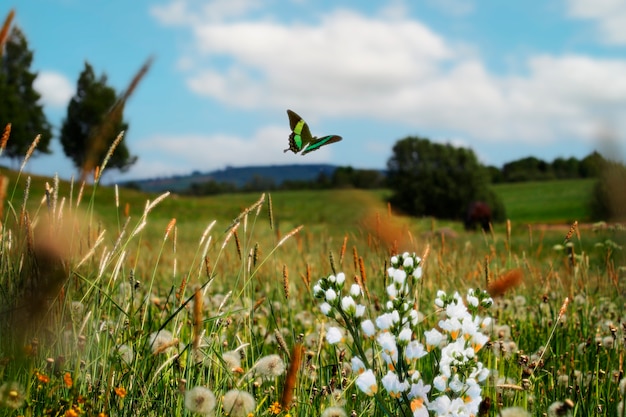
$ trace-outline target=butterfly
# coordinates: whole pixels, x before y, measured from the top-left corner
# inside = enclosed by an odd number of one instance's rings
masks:
[[[341,141],[343,137],[336,135],[332,135],[324,136],[319,138],[312,135],[306,122],[301,117],[291,110],[287,110],[290,126],[292,132],[289,137],[289,148],[285,149],[284,153],[290,150],[294,153],[301,152],[301,156],[316,150],[325,145]]]

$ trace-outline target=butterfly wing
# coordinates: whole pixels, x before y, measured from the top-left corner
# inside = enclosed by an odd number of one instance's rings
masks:
[[[292,132],[289,137],[289,148],[285,149],[284,152],[291,150],[293,153],[297,153],[303,149],[307,145],[313,141],[313,137],[307,124],[301,117],[291,110],[287,110],[290,126]]]
[[[308,145],[305,148],[300,155],[304,155],[308,153],[316,150],[324,146],[329,144],[338,142],[342,140],[342,137],[337,135],[330,135],[319,138],[314,138],[312,142]]]

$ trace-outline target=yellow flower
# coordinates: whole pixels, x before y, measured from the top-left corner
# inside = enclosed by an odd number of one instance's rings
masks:
[[[281,404],[278,402],[273,402],[275,403],[271,404],[268,411],[272,414],[278,415],[281,411]]]
[[[43,383],[45,384],[49,382],[50,380],[50,378],[44,374],[37,372],[36,375],[38,380]]]
[[[78,412],[74,409],[70,409],[65,412],[65,417],[78,417]]]

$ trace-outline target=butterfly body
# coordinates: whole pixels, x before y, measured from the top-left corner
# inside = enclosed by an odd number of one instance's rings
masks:
[[[290,110],[287,110],[291,129],[292,131],[289,137],[289,147],[283,152],[291,151],[295,153],[301,152],[301,156],[316,150],[328,144],[334,143],[342,140],[341,136],[335,135],[329,135],[318,138],[312,135],[306,122],[294,112]]]

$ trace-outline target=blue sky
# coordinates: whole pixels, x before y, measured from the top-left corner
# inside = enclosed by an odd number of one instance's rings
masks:
[[[473,149],[484,164],[497,165],[532,155],[550,161],[557,157],[583,157],[599,147],[606,136],[624,144],[626,131],[626,0],[531,0],[526,2],[470,0],[371,1],[289,0],[92,0],[40,0],[15,3],[15,23],[22,29],[34,54],[33,70],[39,73],[36,83],[51,123],[57,132],[86,60],[98,74],[105,73],[111,86],[121,92],[150,55],[156,60],[125,108],[125,117],[131,126],[125,139],[130,151],[140,157],[136,165],[124,175],[111,170],[104,181],[112,181],[206,171],[232,166],[321,162],[364,168],[384,168],[396,141],[412,134]],[[314,135],[339,134],[344,140],[304,156],[285,153],[289,131],[286,108],[294,110],[307,121]],[[26,169],[35,173],[69,178],[75,170],[54,138],[53,155],[32,159]]]

